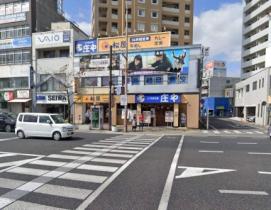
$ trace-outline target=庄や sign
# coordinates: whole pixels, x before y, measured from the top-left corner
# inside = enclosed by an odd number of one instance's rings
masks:
[[[136,95],[136,103],[170,103],[172,104],[177,103],[181,103],[181,96],[176,94],[139,94],[141,95]]]

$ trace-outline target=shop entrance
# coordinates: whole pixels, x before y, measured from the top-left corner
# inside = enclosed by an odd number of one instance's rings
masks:
[[[148,121],[149,122],[144,122],[152,126],[168,126],[173,124],[173,110],[174,112],[173,106],[175,105],[171,104],[142,104],[142,112],[144,115],[144,119]]]

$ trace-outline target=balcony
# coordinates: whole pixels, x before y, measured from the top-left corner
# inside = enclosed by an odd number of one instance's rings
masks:
[[[179,39],[179,34],[171,34],[171,38],[177,40],[175,39]]]
[[[250,3],[245,6],[244,11],[247,11],[248,10],[253,6],[259,2],[259,0],[252,0]]]
[[[163,6],[162,9],[163,12],[175,13],[179,13],[179,9],[178,8],[174,8]]]
[[[244,21],[242,22],[246,23],[246,22],[260,14],[266,10],[271,7],[271,1],[267,1],[266,3],[262,5],[257,9],[250,14],[244,17]]]
[[[112,1],[112,5],[117,6],[118,6],[119,2],[118,0],[112,0],[111,3]]]
[[[179,22],[178,21],[166,20],[162,20],[162,24],[165,25],[178,26],[179,26]]]
[[[265,43],[262,43],[258,45],[247,50],[244,50],[242,56],[244,57],[257,52],[263,50],[268,46],[268,42],[263,42]]]
[[[265,55],[258,57],[253,59],[249,61],[243,62],[242,64],[242,68],[247,68],[247,67],[255,65],[261,63],[265,62]]]
[[[185,14],[188,15],[192,14],[191,13],[191,11],[189,10],[185,10]]]
[[[267,35],[268,35],[269,31],[269,29],[267,28],[263,30],[252,36],[248,38],[243,41],[243,45],[246,45],[263,37]]]
[[[116,14],[112,14],[111,17],[113,19],[118,19],[118,15]]]

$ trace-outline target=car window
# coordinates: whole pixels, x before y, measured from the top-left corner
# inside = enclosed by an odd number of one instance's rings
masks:
[[[53,120],[55,123],[56,124],[61,124],[65,123],[65,122],[62,116],[60,115],[50,115]]]
[[[33,115],[24,115],[24,122],[37,122],[37,116]]]
[[[47,121],[49,120],[51,122],[50,118],[48,117],[50,116],[39,116],[39,123],[47,123],[45,124],[49,123]]]
[[[18,121],[22,122],[23,115],[20,115],[18,119]]]

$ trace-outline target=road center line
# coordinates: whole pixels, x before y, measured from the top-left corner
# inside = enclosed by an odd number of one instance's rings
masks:
[[[248,152],[248,154],[257,155],[271,155],[271,153],[266,153],[252,152]]]
[[[210,150],[200,150],[197,152],[202,153],[224,153],[224,151],[220,151]]]
[[[262,171],[258,171],[259,174],[271,175],[271,172]]]
[[[243,145],[257,145],[259,143],[253,142],[239,142],[236,144]]]
[[[209,144],[219,144],[221,142],[216,142],[204,141],[200,141],[200,143]]]
[[[237,190],[220,190],[218,191],[222,194],[234,194],[249,195],[263,195],[265,196],[269,195],[267,192],[263,191],[253,191]]]
[[[181,152],[182,147],[184,139],[184,136],[182,136],[182,137],[179,144],[173,159],[169,172],[166,182],[161,199],[159,205],[158,210],[167,210],[169,200],[171,192],[174,179],[177,166],[178,162],[179,156]]]
[[[15,140],[19,138],[17,137],[14,137],[10,138],[0,139],[0,142],[4,141]]]

